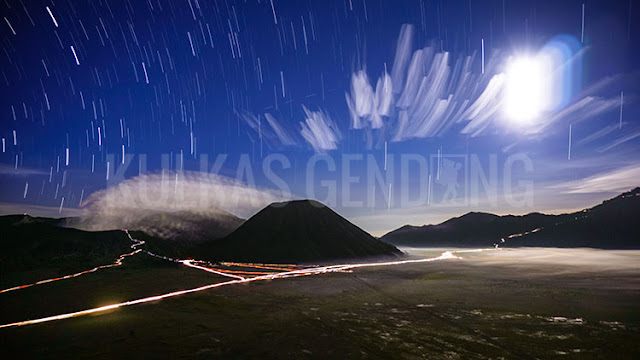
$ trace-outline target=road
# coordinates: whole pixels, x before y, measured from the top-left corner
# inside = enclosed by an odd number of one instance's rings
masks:
[[[347,271],[367,267],[395,266],[404,264],[463,259],[456,254],[471,252],[494,251],[500,248],[445,251],[437,257],[383,262],[361,263],[303,267],[296,265],[266,264],[226,263],[214,265],[207,262],[189,259],[175,259],[152,253],[146,250],[138,249],[145,242],[133,238],[127,230],[123,230],[133,242],[131,247],[134,251],[122,255],[112,264],[100,266],[89,270],[52,279],[42,280],[31,284],[23,285],[0,291],[0,293],[18,290],[33,286],[76,277],[103,269],[122,265],[122,261],[129,256],[133,256],[141,252],[151,256],[173,262],[180,263],[188,267],[230,278],[232,280],[207,285],[118,303],[79,311],[0,325],[0,328],[4,328],[30,325],[82,316],[104,312],[122,307],[157,301],[169,298],[230,285],[260,281]],[[229,270],[225,268],[246,268],[246,271]],[[260,271],[249,271],[256,268]]]

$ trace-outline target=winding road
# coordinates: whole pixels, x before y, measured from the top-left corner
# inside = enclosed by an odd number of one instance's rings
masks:
[[[229,267],[243,267],[264,270],[274,270],[270,273],[263,271],[258,272],[248,271],[238,271],[218,269],[204,261],[200,261],[189,259],[180,260],[155,254],[143,249],[137,249],[145,242],[133,238],[128,231],[123,229],[133,243],[131,247],[133,251],[122,255],[112,264],[100,266],[85,271],[56,278],[43,280],[30,284],[18,286],[0,291],[0,294],[56,281],[73,278],[103,269],[122,265],[123,260],[127,257],[143,252],[147,255],[173,262],[182,264],[188,267],[230,278],[231,280],[207,285],[123,302],[74,312],[55,315],[37,319],[21,321],[0,325],[0,328],[4,328],[30,325],[98,313],[123,307],[146,303],[234,284],[246,283],[265,280],[269,280],[346,271],[359,268],[370,267],[391,266],[414,263],[423,263],[444,260],[461,259],[458,253],[490,251],[500,250],[499,248],[446,251],[436,257],[395,261],[331,265],[327,266],[316,266],[301,268],[296,265],[262,264],[222,263],[221,265]]]

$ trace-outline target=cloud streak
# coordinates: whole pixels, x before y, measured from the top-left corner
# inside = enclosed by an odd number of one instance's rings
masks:
[[[473,72],[474,56],[468,56],[452,61],[450,53],[437,51],[434,47],[426,47],[412,52],[413,30],[412,25],[404,25],[400,33],[391,75],[385,71],[377,80],[375,91],[365,72],[361,70],[352,74],[350,92],[345,94],[346,101],[351,117],[351,129],[378,129],[385,128],[394,141],[403,141],[408,139],[441,136],[457,122],[467,122],[462,132],[473,136],[477,135],[485,129],[499,109],[504,77],[498,70],[501,60],[500,56],[493,56],[485,65],[486,75]]]
[[[609,150],[620,145],[636,138],[640,137],[640,131],[636,131],[636,132],[628,134],[624,136],[617,139],[611,143],[597,150],[600,152],[604,152]]]
[[[237,115],[247,124],[247,126],[261,137],[269,147],[286,146],[291,146],[296,145],[296,142],[285,128],[274,116],[269,113],[264,113],[265,122],[259,114],[257,117],[254,113],[245,112]]]
[[[300,122],[301,128],[300,133],[303,138],[313,147],[316,152],[325,152],[325,151],[337,149],[337,145],[341,138],[341,132],[329,115],[325,112],[321,110],[315,111],[311,111],[304,106],[302,107],[306,117],[305,122]]]
[[[619,108],[620,104],[619,98],[606,99],[598,97],[587,96],[579,100],[573,104],[554,114],[548,119],[545,125],[560,121],[570,121],[574,123],[582,122],[608,112]]]
[[[640,179],[640,165],[633,165],[631,166],[615,169],[607,172],[603,172],[580,180],[570,181],[548,186],[547,189],[559,190],[564,193],[573,194],[606,193],[616,193],[626,191],[638,185],[638,179]]]
[[[22,167],[17,167],[4,165],[0,165],[0,175],[23,176],[30,176],[35,175],[44,176],[48,176],[49,172],[37,169]]]
[[[594,132],[580,140],[576,142],[576,145],[585,145],[597,140],[613,132],[619,128],[618,124],[612,124]]]

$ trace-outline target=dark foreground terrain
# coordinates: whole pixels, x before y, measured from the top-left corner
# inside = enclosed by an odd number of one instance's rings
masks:
[[[122,308],[101,314],[15,328],[0,329],[0,347],[3,353],[25,358],[217,358],[241,359],[310,358],[401,358],[405,359],[510,358],[556,358],[575,359],[606,358],[627,359],[638,358],[640,351],[640,252],[581,249],[509,249],[497,251],[458,254],[464,259],[383,267],[355,269],[352,273],[335,273],[232,285],[152,303]],[[3,322],[104,305],[118,301],[221,281],[219,276],[151,259],[143,260],[132,257],[121,266],[67,280],[0,295]],[[412,250],[412,256],[436,256],[439,250]]]

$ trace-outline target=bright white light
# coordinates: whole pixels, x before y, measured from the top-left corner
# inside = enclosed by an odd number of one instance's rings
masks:
[[[548,82],[548,71],[546,62],[537,57],[513,59],[508,66],[506,75],[505,100],[505,113],[508,118],[520,122],[528,122],[539,116],[541,111],[545,110],[549,105],[548,101],[550,96]]]

